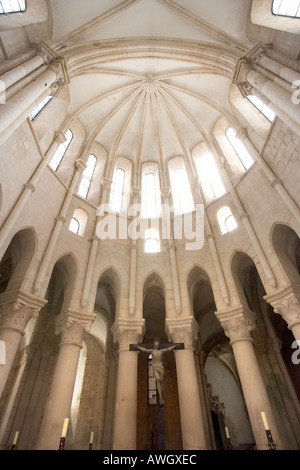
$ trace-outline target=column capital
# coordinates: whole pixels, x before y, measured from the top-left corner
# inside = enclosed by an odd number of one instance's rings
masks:
[[[141,188],[137,187],[131,187],[131,195],[133,199],[136,199],[140,197],[141,192]]]
[[[101,183],[104,190],[106,190],[110,189],[112,182],[113,181],[105,177],[102,177]]]
[[[0,295],[0,306],[1,318],[0,322],[1,328],[6,328],[13,329],[23,334],[29,320],[38,316],[40,310],[47,302],[46,300],[30,294],[22,290],[17,290],[15,291],[8,291]]]
[[[112,326],[111,330],[113,335],[113,341],[119,343],[119,351],[124,350],[129,351],[129,344],[137,344],[141,342],[144,334],[145,323],[145,319],[136,319],[134,320],[122,318],[118,318]]]
[[[185,317],[176,317],[176,319],[170,318],[166,318],[166,331],[170,340],[176,343],[184,343],[185,347],[190,349],[194,347],[195,341],[197,340],[199,331],[199,326],[197,322],[194,318],[195,317],[187,316]]]
[[[240,305],[229,310],[217,311],[215,313],[220,323],[224,330],[225,334],[230,340],[231,345],[234,341],[242,340],[252,340],[251,331],[255,329],[256,325],[255,314],[249,308]]]
[[[300,324],[300,286],[296,285],[289,285],[276,292],[269,295],[264,296],[264,299],[274,308],[274,312],[281,315],[287,323],[290,330],[295,324]]]
[[[53,141],[59,144],[63,144],[67,140],[64,132],[60,131],[59,132],[55,132]]]
[[[170,187],[163,187],[165,188],[161,188],[160,190],[163,197],[164,198],[166,199],[170,197],[171,191]]]
[[[81,172],[85,170],[86,166],[87,166],[85,161],[83,159],[79,158],[75,161],[75,170]]]
[[[89,314],[78,311],[72,309],[68,309],[57,316],[55,320],[55,333],[58,334],[60,333],[62,339],[61,344],[72,344],[77,346],[82,347],[82,342],[84,338],[85,333],[89,332],[91,326],[93,322],[96,317],[96,314]]]

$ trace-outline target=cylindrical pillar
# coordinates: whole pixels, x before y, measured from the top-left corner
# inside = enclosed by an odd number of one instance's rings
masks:
[[[265,96],[273,103],[281,109],[291,118],[300,125],[300,108],[293,103],[291,98],[291,94],[278,85],[274,83],[263,75],[255,70],[250,70],[247,75],[247,81]]]
[[[129,351],[130,344],[136,344],[141,341],[143,329],[144,321],[131,321],[119,318],[113,327],[113,331],[114,339],[119,342],[119,360],[117,384],[114,435],[113,450],[136,450],[137,416],[137,380],[138,352],[134,351]]]
[[[31,318],[36,318],[44,302],[45,301],[34,302],[30,297],[23,293],[19,295],[14,295],[14,301],[9,293],[3,293],[0,300],[1,306],[0,339],[0,340],[5,342],[6,356],[6,363],[0,367],[0,396],[1,396],[17,352],[19,347],[21,337],[23,336],[28,322]]]
[[[267,55],[263,55],[258,59],[258,64],[262,66],[276,75],[282,78],[288,82],[292,84],[295,80],[300,80],[300,73],[285,66],[266,56]]]
[[[57,450],[59,447],[60,438],[65,418],[69,418],[71,405],[73,396],[80,353],[84,335],[89,326],[86,319],[83,321],[78,320],[78,313],[73,319],[71,315],[57,317],[56,324],[57,330],[61,332],[62,341],[60,345],[59,353],[50,392],[37,446],[37,450]]]
[[[0,91],[6,91],[9,87],[28,75],[30,73],[35,70],[39,67],[44,64],[45,61],[43,55],[37,55],[32,58],[26,61],[22,64],[17,66],[11,70],[4,73],[0,76]]]
[[[281,450],[284,450],[273,414],[271,406],[265,386],[256,357],[250,332],[255,328],[255,317],[253,313],[241,306],[232,311],[224,313],[216,312],[225,333],[230,339],[243,391],[249,417],[257,448],[257,450],[267,450],[267,438],[261,415],[262,411],[266,414],[270,427],[273,439],[278,445]]]
[[[19,118],[23,116],[26,120],[28,109],[48,89],[50,94],[50,87],[57,79],[57,73],[51,68],[49,68],[33,82],[28,85],[21,91],[15,95],[4,105],[0,109],[0,135]]]
[[[175,350],[175,355],[178,389],[180,412],[182,434],[183,446],[183,450],[206,450],[207,446],[205,436],[199,388],[197,377],[193,344],[198,333],[198,326],[193,319],[187,318],[166,319],[168,335],[175,343],[184,343],[184,350]]]

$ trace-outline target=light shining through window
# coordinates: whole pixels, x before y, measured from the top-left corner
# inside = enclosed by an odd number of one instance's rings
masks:
[[[300,1],[298,0],[273,0],[272,10],[273,14],[282,16],[286,16],[296,18],[300,18]]]
[[[116,212],[121,212],[123,199],[124,186],[125,178],[125,172],[122,168],[118,168],[115,173],[112,190],[111,197],[111,209]]]
[[[69,129],[66,134],[66,141],[58,146],[58,147],[49,165],[52,169],[56,172],[68,148],[73,138],[73,134]]]
[[[33,110],[29,117],[31,121],[35,119],[35,118],[42,110],[48,103],[48,102],[54,97],[49,95]]]
[[[235,219],[229,207],[227,206],[223,206],[225,207],[220,208],[218,212],[217,213],[217,217],[221,231],[222,234],[225,234],[234,230],[237,228],[237,224]]]
[[[193,211],[194,207],[192,200],[191,190],[185,170],[182,168],[177,168],[174,173],[174,186],[176,189],[177,196],[178,196],[179,211],[181,214]]]
[[[77,194],[84,198],[86,198],[88,194],[96,164],[96,158],[95,156],[91,154],[88,159],[86,168],[85,169],[82,175],[81,181],[78,190]]]
[[[76,234],[80,233],[79,232],[80,225],[77,219],[73,217],[70,222],[69,229],[72,232]]]
[[[268,106],[263,103],[264,102],[254,95],[251,95],[247,96],[247,98],[271,123],[275,119],[276,115]]]
[[[22,12],[26,10],[26,1],[24,0],[1,0],[0,3],[0,14]]]
[[[226,190],[222,181],[214,160],[212,155],[208,153],[201,157],[199,165],[200,165],[200,171],[201,175],[206,177],[208,180],[212,191],[215,198],[219,197],[225,194]]]
[[[246,170],[248,170],[253,164],[254,163],[252,158],[241,141],[236,136],[234,129],[230,128],[228,128],[227,132],[226,130],[226,135],[230,143],[235,151],[241,162]]]
[[[157,209],[156,194],[155,181],[155,177],[154,173],[147,173],[144,178],[144,184],[142,196],[143,198],[143,214],[144,216],[149,218],[153,217],[157,217]]]

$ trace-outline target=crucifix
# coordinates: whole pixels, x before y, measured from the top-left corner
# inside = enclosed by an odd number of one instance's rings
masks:
[[[171,351],[175,349],[184,349],[184,343],[173,343],[161,344],[156,338],[152,345],[148,344],[131,344],[129,348],[130,351],[138,351],[145,352],[152,355],[152,360],[153,374],[156,381],[156,386],[158,395],[157,410],[157,416],[158,424],[157,428],[158,436],[158,450],[165,450],[164,443],[164,415],[163,408],[164,404],[163,387],[164,370],[163,361],[163,355],[167,352]]]

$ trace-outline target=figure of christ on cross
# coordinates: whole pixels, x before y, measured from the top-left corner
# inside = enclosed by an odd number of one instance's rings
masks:
[[[137,344],[131,345],[131,350],[139,350],[148,354],[152,354],[152,360],[153,374],[156,380],[158,396],[159,398],[159,403],[162,407],[164,405],[163,390],[164,366],[162,361],[164,353],[171,351],[175,349],[183,349],[183,344],[179,343],[168,345],[162,348],[158,340],[154,340],[152,348],[150,347],[144,347],[144,345],[139,345]]]

